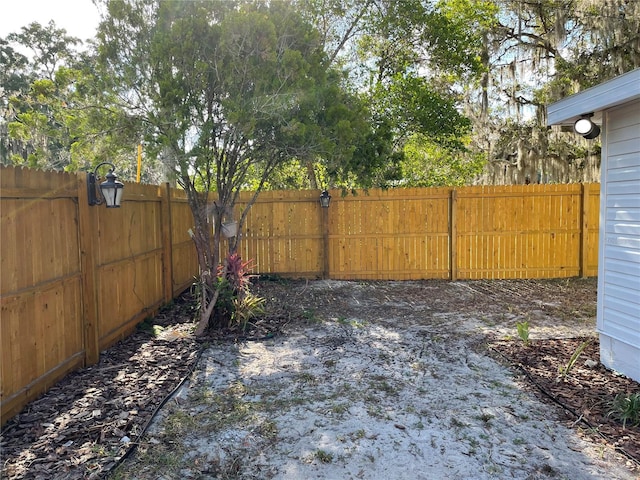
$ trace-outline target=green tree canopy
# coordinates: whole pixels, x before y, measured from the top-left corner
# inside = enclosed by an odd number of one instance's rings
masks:
[[[341,89],[342,76],[329,67],[317,30],[307,22],[285,1],[262,2],[111,0],[106,3],[107,15],[100,27],[98,38],[101,66],[127,112],[146,125],[146,140],[171,169],[179,183],[186,190],[195,221],[194,239],[202,272],[202,329],[211,317],[216,297],[212,275],[218,264],[221,224],[233,218],[233,208],[241,190],[253,185],[256,196],[278,166],[295,159],[349,157],[359,119],[347,105],[352,98]],[[208,219],[211,215],[215,221],[212,240]],[[238,220],[241,226],[254,198]],[[237,248],[237,236],[230,244],[231,252]]]
[[[107,83],[95,68],[96,60],[91,50],[78,50],[81,42],[50,22],[47,26],[34,23],[11,35],[0,42],[2,54],[0,60],[5,67],[5,79],[2,100],[2,119],[0,123],[2,163],[43,168],[63,169],[71,171],[86,169],[103,161],[115,163],[121,178],[133,178],[135,173],[135,151],[139,136],[136,126],[123,112],[105,87]],[[152,168],[148,168],[148,180],[159,180]]]

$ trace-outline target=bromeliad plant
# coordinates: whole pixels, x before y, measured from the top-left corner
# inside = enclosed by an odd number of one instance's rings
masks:
[[[218,296],[213,315],[213,327],[221,329],[225,328],[240,329],[244,332],[251,319],[264,312],[264,299],[253,294],[250,290],[252,276],[250,272],[253,261],[243,261],[237,253],[227,255],[223,265],[219,266],[217,274],[217,283]]]

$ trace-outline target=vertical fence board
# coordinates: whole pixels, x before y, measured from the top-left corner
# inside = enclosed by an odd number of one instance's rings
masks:
[[[19,266],[21,263],[17,254],[18,250],[18,215],[20,202],[13,199],[2,199],[2,207],[0,210],[0,221],[2,226],[2,230],[8,232],[15,232],[15,235],[2,235],[2,240],[0,243],[0,272],[2,272],[2,292],[9,292],[19,290],[18,281]]]
[[[589,192],[589,211],[587,243],[587,259],[586,263],[588,276],[596,276],[598,273],[598,260],[599,238],[599,220],[600,184],[588,184]]]
[[[457,192],[453,189],[450,194],[449,233],[449,261],[450,277],[451,281],[456,281],[458,277],[457,267],[458,265],[458,245],[457,220],[458,216],[457,209]]]
[[[171,194],[170,184],[166,183],[158,187],[161,198],[161,232],[162,238],[161,242],[162,248],[162,271],[163,299],[164,303],[169,303],[173,297],[173,270],[172,247],[172,241]]]
[[[171,214],[171,248],[172,270],[172,288],[174,296],[180,293],[193,283],[194,276],[198,273],[198,264],[195,246],[187,231],[194,226],[193,217],[184,192],[172,190],[170,198],[171,206],[170,210]]]
[[[78,204],[78,238],[81,262],[82,294],[82,307],[84,322],[83,326],[84,330],[85,365],[92,365],[98,362],[99,355],[99,331],[97,307],[97,299],[95,274],[96,270],[95,219],[91,214],[89,206],[86,199],[88,194],[86,179],[84,175],[78,173],[77,178]]]

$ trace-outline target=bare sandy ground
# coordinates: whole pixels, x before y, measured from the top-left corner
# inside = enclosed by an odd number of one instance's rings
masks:
[[[207,348],[193,377],[163,409],[135,456],[113,478],[208,479],[463,479],[634,479],[638,478],[613,449],[584,440],[559,420],[558,411],[534,398],[510,371],[488,355],[484,343],[488,335],[514,335],[514,322],[523,312],[473,305],[476,294],[465,284],[445,283],[449,296],[471,306],[468,310],[435,307],[444,294],[416,282],[416,291],[401,302],[385,294],[372,296],[366,284],[319,281],[306,285],[299,298],[306,322],[290,323],[282,336],[243,343],[214,343]],[[542,301],[528,307],[525,317],[532,322],[532,335],[576,335],[594,331],[593,320],[580,318],[555,329]],[[334,291],[336,300],[317,311],[312,308],[315,292]]]

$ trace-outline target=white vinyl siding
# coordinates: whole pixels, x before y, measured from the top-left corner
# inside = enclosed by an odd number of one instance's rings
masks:
[[[547,109],[547,125],[571,125],[582,116],[593,114],[592,121],[602,124],[602,144],[598,284],[597,328],[600,335],[600,359],[604,365],[640,382],[640,67],[627,73],[549,105]]]
[[[601,340],[601,360],[605,365],[637,380],[640,378],[640,101],[636,100],[605,111],[603,117],[604,123],[602,174],[601,219],[599,263],[598,318],[598,328]]]

